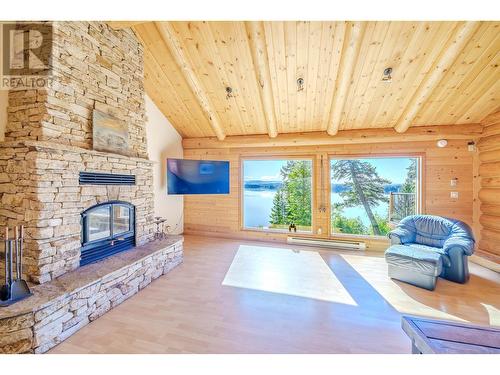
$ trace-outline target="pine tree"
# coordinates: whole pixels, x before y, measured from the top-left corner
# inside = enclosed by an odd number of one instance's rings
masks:
[[[401,192],[410,193],[414,193],[416,189],[417,169],[417,159],[410,159],[410,165],[406,168],[407,172],[407,175],[405,181],[402,186],[401,188]]]
[[[371,207],[375,207],[381,202],[387,203],[388,199],[384,191],[384,186],[390,183],[390,181],[379,176],[374,166],[368,162],[364,162],[359,160],[338,160],[332,166],[332,173],[334,178],[338,180],[345,180],[350,189],[339,194],[343,199],[342,207],[350,207],[362,205],[370,221],[374,235],[382,235],[383,233],[373,212]]]
[[[287,173],[284,179],[284,186],[286,194],[287,216],[288,221],[287,224],[293,223],[297,225],[306,226],[311,226],[311,163],[307,161],[288,161],[285,169],[283,170]]]
[[[288,161],[281,169],[282,185],[273,198],[273,205],[270,216],[270,222],[273,224],[294,224],[302,226],[311,226],[311,200],[312,196],[311,185],[311,176],[312,170],[310,161]]]
[[[273,199],[273,205],[270,216],[270,223],[277,225],[282,224],[286,224],[286,215],[287,217],[286,211],[287,211],[285,198],[284,196],[284,192],[280,187],[276,193]]]

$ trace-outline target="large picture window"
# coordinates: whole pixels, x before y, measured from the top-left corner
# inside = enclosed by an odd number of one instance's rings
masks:
[[[420,157],[381,157],[379,158],[361,158],[331,159],[330,163],[331,173],[331,231],[333,235],[341,233],[348,234],[385,236],[398,221],[407,216],[418,213],[419,205],[419,169]]]
[[[312,159],[287,159],[257,160],[249,159],[243,161],[243,227],[249,229],[294,231],[301,232],[310,232],[312,225]]]

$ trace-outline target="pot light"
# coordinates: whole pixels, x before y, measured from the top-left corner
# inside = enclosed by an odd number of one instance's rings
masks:
[[[298,78],[297,81],[297,91],[302,91],[304,87],[304,79],[302,78]]]
[[[383,74],[382,81],[385,82],[389,83],[392,82],[392,75],[391,77],[392,72],[392,68],[391,67],[387,67],[389,68],[384,69]]]
[[[446,139],[442,139],[437,141],[437,146],[441,148],[443,148],[447,146],[448,142]]]

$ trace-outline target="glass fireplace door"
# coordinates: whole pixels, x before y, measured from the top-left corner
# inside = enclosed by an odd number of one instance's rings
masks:
[[[109,201],[91,207],[82,213],[82,243],[80,259],[80,265],[88,264],[106,257],[131,248],[135,246],[135,208],[131,203],[120,201]]]
[[[88,242],[89,242],[109,237],[111,236],[110,218],[111,216],[111,206],[101,206],[103,207],[98,207],[88,214],[87,223]]]
[[[130,231],[130,208],[119,204],[113,206],[113,215],[112,219],[113,233],[115,235]]]

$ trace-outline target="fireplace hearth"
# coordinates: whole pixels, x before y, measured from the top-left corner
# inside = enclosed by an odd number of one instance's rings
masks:
[[[130,203],[122,201],[110,201],[95,205],[82,212],[82,217],[81,221],[82,225],[82,243],[80,261],[81,266],[100,260],[112,255],[129,249],[135,246],[135,207]]]

